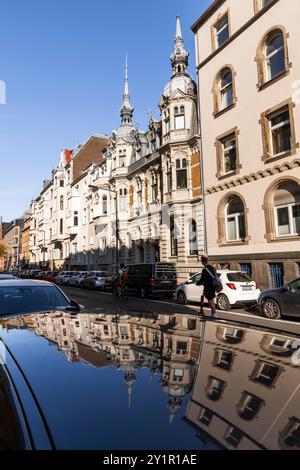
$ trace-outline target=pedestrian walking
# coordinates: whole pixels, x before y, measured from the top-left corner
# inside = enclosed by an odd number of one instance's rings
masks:
[[[202,314],[204,313],[203,309],[204,299],[205,297],[210,305],[212,318],[217,318],[216,311],[215,299],[217,290],[220,291],[222,286],[218,278],[216,270],[213,266],[208,264],[208,259],[206,256],[202,256],[201,261],[203,265],[203,269],[201,278],[196,285],[203,285],[204,289],[203,291],[203,295],[201,298],[201,308],[200,313]]]

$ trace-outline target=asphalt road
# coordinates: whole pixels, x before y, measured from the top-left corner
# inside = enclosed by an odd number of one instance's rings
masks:
[[[157,299],[142,299],[134,297],[130,297],[127,301],[119,301],[114,299],[110,293],[95,291],[91,291],[68,287],[62,287],[69,298],[76,300],[87,309],[103,309],[109,312],[118,310],[132,312],[151,312],[169,314],[179,313],[186,314],[199,314],[199,305],[194,305],[182,306],[171,300],[166,301]],[[300,335],[300,319],[292,319],[270,320],[261,316],[260,312],[253,310],[245,310],[238,308],[234,308],[230,311],[226,312],[218,312],[218,319],[226,321],[228,320],[249,325],[261,326],[273,330],[278,330],[282,332]],[[207,316],[211,315],[209,309],[204,309]]]

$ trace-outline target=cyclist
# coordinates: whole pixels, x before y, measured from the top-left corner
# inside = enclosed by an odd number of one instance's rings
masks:
[[[124,264],[121,264],[119,268],[117,270],[117,274],[115,277],[114,281],[116,290],[119,296],[122,292],[126,291],[127,287],[128,274],[127,272]]]

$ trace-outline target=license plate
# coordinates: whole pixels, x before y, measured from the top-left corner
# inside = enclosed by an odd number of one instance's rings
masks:
[[[168,281],[162,281],[162,284],[169,284],[172,282]]]
[[[245,286],[241,288],[243,289],[241,290],[246,291],[252,291],[253,287],[251,286]]]

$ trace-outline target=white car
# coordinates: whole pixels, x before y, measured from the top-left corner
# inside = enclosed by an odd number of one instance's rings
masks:
[[[258,301],[261,292],[258,288],[256,282],[251,280],[247,274],[241,271],[219,270],[217,272],[223,285],[223,289],[217,296],[217,306],[219,310],[230,310],[232,306],[241,305],[255,305]],[[199,302],[203,293],[203,286],[197,286],[197,282],[200,280],[202,273],[200,272],[191,277],[187,282],[178,286],[176,293],[177,303],[184,305],[188,303]]]
[[[77,273],[75,273],[70,271],[61,271],[56,278],[56,283],[58,284],[65,285],[66,281],[73,275]]]
[[[84,271],[80,272],[74,273],[76,274],[68,279],[68,286],[75,287],[81,287],[81,281],[86,278],[89,274],[88,272]]]

